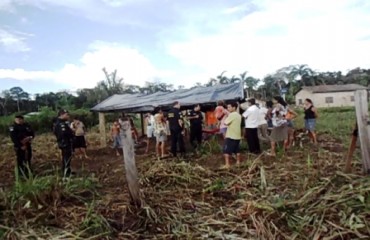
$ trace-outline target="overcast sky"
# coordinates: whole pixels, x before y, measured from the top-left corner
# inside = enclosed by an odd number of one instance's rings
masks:
[[[232,0],[57,0],[0,0],[0,91],[15,86],[21,86],[24,90],[32,93],[94,87],[98,81],[105,79],[101,68],[106,67],[108,71],[118,70],[118,75],[124,78],[124,83],[142,85],[147,81],[159,80],[172,84],[190,86],[197,82],[204,83],[226,70],[229,77],[247,71],[250,75],[261,78],[282,67],[294,64],[307,64],[312,68],[319,71],[345,71],[357,67],[369,68],[370,60],[370,0],[256,0],[252,1]]]

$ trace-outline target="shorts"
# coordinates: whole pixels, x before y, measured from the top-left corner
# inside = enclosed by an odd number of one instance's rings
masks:
[[[224,135],[226,134],[227,130],[227,128],[221,128],[219,132]]]
[[[287,120],[287,126],[290,128],[294,128],[294,124],[292,120]]]
[[[156,137],[156,142],[160,143],[168,141],[167,140],[167,135],[165,134],[159,135],[159,133]]]
[[[86,143],[85,136],[75,136],[73,143],[73,148],[76,149],[82,148],[86,148]]]
[[[118,136],[114,136],[113,139],[113,148],[121,148],[122,146],[121,139],[120,135],[116,135]]]
[[[229,155],[236,154],[240,153],[240,140],[230,139],[231,138],[226,138],[224,144],[223,153]]]
[[[154,132],[154,127],[147,127],[147,137],[150,138],[154,138],[155,137]]]
[[[306,130],[311,131],[309,132],[315,131],[316,121],[316,119],[305,119],[305,126]]]

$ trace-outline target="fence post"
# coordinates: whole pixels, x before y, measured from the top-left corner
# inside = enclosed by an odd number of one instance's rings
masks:
[[[106,139],[106,134],[105,121],[105,117],[104,113],[99,112],[99,125],[100,141],[100,145],[103,149],[104,148],[107,146]]]
[[[126,178],[128,185],[130,195],[131,199],[131,203],[139,207],[141,206],[140,189],[139,190],[138,174],[136,166],[135,157],[135,152],[133,139],[132,137],[131,126],[129,121],[125,120],[122,124],[121,139],[122,139],[123,151],[124,164],[125,168]]]
[[[357,90],[355,93],[355,99],[356,115],[358,127],[358,136],[360,140],[363,168],[365,174],[370,174],[370,122],[368,108],[368,94],[367,90]]]

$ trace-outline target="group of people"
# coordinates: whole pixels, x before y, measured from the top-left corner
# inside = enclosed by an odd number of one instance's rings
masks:
[[[223,151],[225,159],[225,168],[230,167],[230,157],[235,155],[237,163],[240,163],[240,142],[244,137],[248,145],[249,152],[253,154],[261,154],[261,148],[260,141],[268,143],[269,141],[271,147],[268,153],[271,156],[276,156],[276,146],[278,142],[283,142],[284,150],[287,151],[292,145],[294,138],[294,128],[293,121],[298,115],[294,110],[288,107],[288,105],[282,97],[276,96],[272,100],[265,103],[257,103],[254,98],[248,99],[245,105],[237,102],[230,102],[226,104],[222,101],[219,101],[213,113],[218,122],[217,126],[220,134],[224,139]],[[171,139],[171,145],[170,154],[175,157],[179,153],[185,157],[185,148],[184,139],[186,127],[186,122],[190,123],[189,129],[190,129],[189,139],[192,147],[195,149],[201,144],[204,130],[204,117],[199,104],[195,105],[191,111],[180,111],[180,103],[176,101],[166,115],[163,112],[146,114],[147,131],[147,140],[148,142],[146,152],[149,152],[150,139],[156,138],[156,152],[158,157],[166,157],[165,150],[165,145],[168,135]],[[317,110],[310,99],[306,99],[304,109],[305,127],[313,143],[317,143],[315,131],[315,125],[317,116]]]
[[[71,124],[69,121],[70,118],[68,110],[60,110],[58,113],[58,117],[53,122],[53,132],[56,137],[56,141],[59,149],[61,150],[62,160],[62,170],[64,179],[72,174],[71,167],[71,161],[74,151],[80,158],[84,157],[89,160],[89,158],[86,153],[86,149],[87,145],[85,135],[86,130],[84,124],[76,116]],[[32,172],[31,170],[32,150],[32,142],[35,136],[35,134],[30,124],[26,123],[22,115],[17,115],[12,126],[9,128],[11,140],[12,140],[16,154],[17,162],[18,175],[28,178]]]
[[[253,98],[247,100],[247,104],[240,104],[236,101],[226,103],[219,101],[213,114],[217,120],[219,133],[224,138],[223,151],[225,162],[225,168],[230,168],[230,159],[234,154],[238,165],[240,161],[240,142],[243,137],[245,138],[248,145],[249,152],[253,154],[261,154],[260,140],[264,142],[270,142],[271,148],[268,154],[276,157],[276,142],[284,142],[284,151],[288,150],[292,144],[294,137],[294,131],[293,120],[299,115],[291,109],[282,97],[278,96],[271,101],[266,102],[266,104],[257,103]],[[151,139],[156,139],[156,156],[163,159],[168,156],[177,157],[179,152],[181,157],[185,157],[186,152],[184,138],[186,130],[186,123],[190,123],[190,142],[193,148],[197,149],[202,142],[204,127],[204,116],[198,103],[193,109],[184,113],[180,109],[180,103],[176,101],[166,114],[161,110],[146,114],[146,122],[147,146],[146,150],[148,154]],[[55,134],[58,146],[62,154],[62,168],[64,177],[69,177],[71,173],[71,160],[74,152],[81,157],[89,158],[86,153],[87,142],[85,136],[85,126],[78,118],[74,118],[72,123],[69,123],[70,116],[68,110],[59,110],[57,119],[53,122],[53,133]],[[35,136],[34,132],[29,124],[25,122],[23,116],[19,115],[15,117],[14,124],[9,128],[17,158],[18,173],[26,177],[30,175],[31,167],[32,151],[31,144]],[[310,99],[306,99],[304,106],[305,127],[313,143],[318,143],[315,131],[316,118],[318,117],[317,110]],[[120,155],[119,150],[122,146],[120,135],[123,117],[114,122],[111,128],[111,134],[116,154]],[[129,118],[133,139],[138,142],[138,133],[131,117]],[[170,156],[166,151],[166,143],[169,136],[171,140]],[[244,127],[244,136],[242,129]]]

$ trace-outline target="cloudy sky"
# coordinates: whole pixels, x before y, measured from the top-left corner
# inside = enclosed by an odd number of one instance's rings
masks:
[[[108,71],[118,70],[118,75],[124,78],[124,83],[142,85],[147,81],[157,80],[178,85],[192,86],[196,82],[204,83],[226,69],[228,76],[236,75],[247,70],[250,75],[261,78],[279,68],[293,64],[307,64],[312,68],[319,71],[345,71],[357,67],[369,68],[370,60],[370,1],[364,0],[175,0],[0,0],[0,91],[17,85],[32,93],[94,87],[98,81],[105,79],[101,68],[106,67]]]

